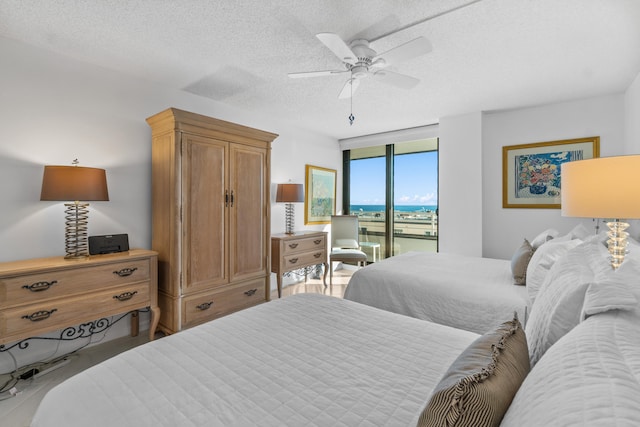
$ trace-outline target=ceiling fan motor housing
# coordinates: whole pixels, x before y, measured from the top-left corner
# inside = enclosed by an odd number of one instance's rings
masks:
[[[357,62],[354,64],[347,64],[347,66],[350,70],[353,78],[363,78],[367,76],[369,72],[369,68],[372,63],[372,58],[375,57],[376,53],[373,49],[369,48],[369,41],[362,39],[357,39],[350,42],[350,47],[357,58]]]

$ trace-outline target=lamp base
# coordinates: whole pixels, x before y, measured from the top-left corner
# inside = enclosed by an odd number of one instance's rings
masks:
[[[82,259],[89,256],[88,245],[88,209],[89,203],[73,202],[75,203],[65,203],[66,208],[65,213],[65,259]]]
[[[285,208],[285,230],[286,228],[285,234],[290,234],[288,235],[294,234],[294,216],[295,218],[294,211],[294,204],[292,203],[286,203]]]
[[[607,244],[608,250],[610,254],[611,265],[614,270],[620,267],[624,260],[627,250],[627,238],[629,234],[625,230],[629,227],[628,223],[616,219],[606,224],[609,228]]]

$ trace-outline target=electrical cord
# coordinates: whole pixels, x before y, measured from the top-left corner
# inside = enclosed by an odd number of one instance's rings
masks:
[[[77,357],[76,353],[91,343],[90,340],[80,347],[57,357],[55,357],[47,361],[36,362],[17,368],[10,372],[0,375],[0,379],[3,376],[8,376],[8,378],[0,387],[0,395],[9,392],[21,381],[30,380],[39,373],[45,371],[63,360],[73,357]],[[0,401],[13,396],[13,394],[4,398],[0,397]],[[9,353],[11,355],[15,363],[15,357]]]
[[[13,361],[14,368],[12,371],[0,374],[0,385],[2,381],[2,377],[8,377],[4,383],[0,387],[0,401],[8,399],[16,395],[15,387],[21,381],[33,380],[39,373],[47,370],[61,361],[76,356],[79,351],[92,344],[96,344],[102,342],[107,336],[112,326],[119,321],[126,317],[127,313],[113,322],[106,328],[98,333],[91,333],[85,343],[77,348],[58,357],[54,357],[60,349],[60,346],[63,340],[58,340],[56,347],[50,355],[52,359],[33,363],[20,367],[18,365],[16,357],[12,353],[10,349],[6,351]],[[11,394],[4,396],[2,395],[7,393]]]

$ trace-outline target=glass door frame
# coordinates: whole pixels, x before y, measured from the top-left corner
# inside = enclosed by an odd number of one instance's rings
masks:
[[[384,254],[380,254],[382,258],[387,258],[393,256],[394,240],[394,223],[395,210],[394,203],[394,170],[395,148],[395,144],[385,144],[385,217]],[[351,199],[350,195],[351,187],[350,176],[351,178],[351,150],[343,150],[343,179],[342,196],[343,210],[345,214],[350,214]],[[439,251],[439,232],[436,241],[436,251]],[[436,143],[436,148],[440,143]],[[439,176],[439,170],[436,175]],[[439,151],[437,147],[435,151]],[[437,187],[439,192],[439,184]]]

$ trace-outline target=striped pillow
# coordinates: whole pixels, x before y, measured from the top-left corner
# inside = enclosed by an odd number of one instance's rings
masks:
[[[478,338],[458,356],[434,390],[432,397],[420,417],[417,427],[439,427],[470,426],[475,427],[499,425],[514,396],[530,369],[528,350],[525,334],[514,312],[514,320],[503,323],[496,330],[487,333]]]

